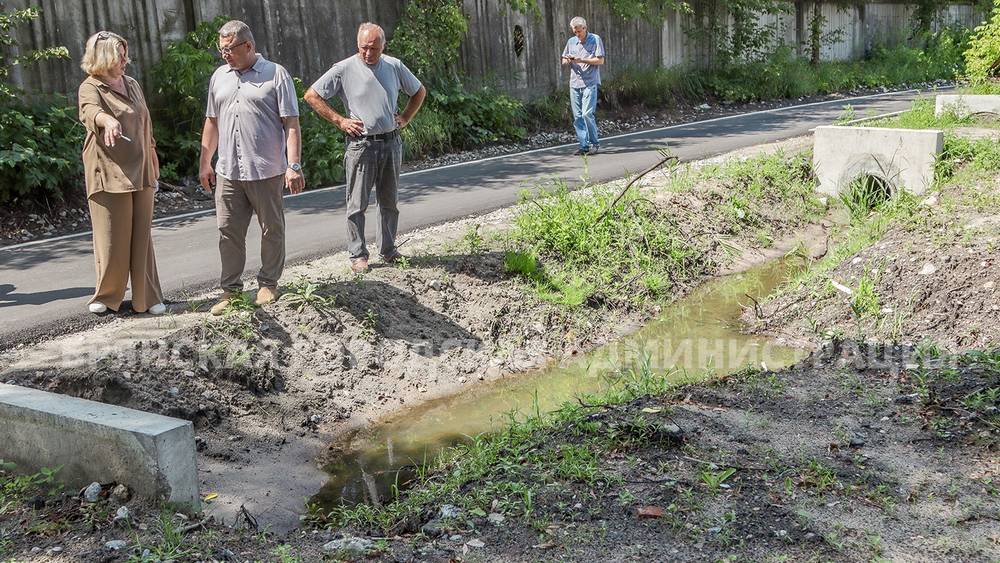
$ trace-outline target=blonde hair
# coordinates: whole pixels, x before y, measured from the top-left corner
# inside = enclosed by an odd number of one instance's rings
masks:
[[[128,57],[128,42],[118,34],[106,31],[101,31],[93,35],[87,40],[83,57],[80,65],[83,71],[92,76],[103,76],[108,74],[119,65],[119,46],[124,48],[127,61]]]

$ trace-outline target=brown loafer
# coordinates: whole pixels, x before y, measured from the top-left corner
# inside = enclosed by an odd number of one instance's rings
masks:
[[[262,306],[274,302],[277,298],[277,292],[275,288],[265,287],[259,287],[255,301],[255,305]]]
[[[233,292],[224,292],[219,301],[217,302],[211,307],[210,312],[213,316],[220,316],[224,314],[228,308],[231,301],[237,294]]]
[[[355,274],[359,274],[367,272],[369,268],[369,266],[367,258],[359,258],[351,260],[351,269]]]

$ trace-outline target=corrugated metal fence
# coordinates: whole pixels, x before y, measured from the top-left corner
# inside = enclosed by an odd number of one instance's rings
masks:
[[[355,30],[362,21],[378,21],[390,34],[403,14],[405,0],[0,0],[0,11],[35,5],[43,9],[42,17],[31,26],[19,29],[18,39],[24,48],[66,45],[74,61],[49,62],[13,73],[14,83],[30,93],[74,92],[83,76],[77,65],[85,39],[94,32],[106,28],[128,37],[134,64],[130,72],[146,83],[148,70],[159,58],[168,42],[179,40],[198,23],[223,14],[246,21],[255,32],[259,50],[309,83],[323,73],[331,64],[355,52]],[[608,52],[606,76],[627,65],[662,66],[710,63],[712,38],[694,41],[685,32],[698,24],[697,15],[668,12],[661,23],[626,21],[610,15],[602,0],[538,0],[538,15],[511,12],[503,0],[464,0],[464,9],[470,20],[470,30],[461,47],[461,66],[465,76],[492,83],[521,98],[558,88],[566,79],[558,57],[569,34],[568,21],[577,14],[588,19],[590,30],[603,36]],[[826,20],[825,31],[840,30],[840,41],[823,48],[823,59],[858,59],[875,44],[898,44],[911,28],[912,5],[883,2],[845,8],[826,2],[819,7]],[[789,13],[759,16],[761,23],[775,26],[776,38],[792,46],[803,41],[814,2],[789,2]],[[969,3],[949,5],[940,15],[941,22],[974,27],[982,18]],[[695,8],[703,8],[714,0],[698,0]]]

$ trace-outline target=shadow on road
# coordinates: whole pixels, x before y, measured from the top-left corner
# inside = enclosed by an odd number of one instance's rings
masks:
[[[17,287],[12,284],[0,284],[0,308],[5,307],[27,305],[41,305],[56,301],[68,299],[73,299],[89,295],[93,293],[94,287],[76,287],[32,293],[21,293],[16,291]]]

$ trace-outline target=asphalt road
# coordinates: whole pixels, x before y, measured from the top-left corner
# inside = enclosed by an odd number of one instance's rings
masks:
[[[683,160],[703,158],[748,146],[805,134],[813,127],[830,123],[840,115],[844,105],[850,103],[859,116],[905,110],[918,92],[910,91],[813,103],[718,118],[603,139],[601,154],[588,159],[588,173],[593,181],[612,180],[654,164],[664,146]],[[18,342],[80,328],[99,321],[86,312],[86,304],[93,291],[94,271],[90,233],[0,248],[0,350]],[[516,202],[519,191],[544,178],[558,178],[577,185],[583,172],[581,158],[569,156],[574,147],[562,146],[408,173],[402,178],[400,190],[400,232],[493,210]],[[168,300],[215,284],[220,272],[214,211],[158,220],[153,233],[161,282]],[[286,197],[286,227],[287,261],[293,263],[341,250],[345,246],[344,190],[339,186]],[[248,240],[248,273],[258,269],[259,228],[253,224]],[[374,204],[369,211],[368,232],[373,230]]]

